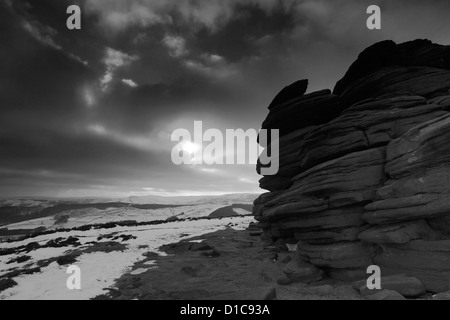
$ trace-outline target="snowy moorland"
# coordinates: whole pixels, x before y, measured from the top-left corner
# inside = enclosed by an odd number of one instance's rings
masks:
[[[162,246],[231,227],[238,230],[246,229],[252,220],[249,209],[254,197],[234,197],[226,196],[220,202],[220,197],[214,197],[208,201],[193,199],[182,204],[182,199],[178,200],[180,204],[163,206],[154,208],[150,205],[120,204],[80,207],[70,208],[49,216],[7,224],[0,227],[9,232],[41,229],[38,233],[33,234],[19,240],[0,243],[0,300],[9,299],[91,299],[108,292],[108,289],[114,289],[115,280],[128,273],[140,271],[132,268],[138,261],[146,260],[147,268],[158,268],[145,258],[152,254],[165,255],[158,249]],[[71,274],[67,273],[68,267],[74,265],[79,266],[81,273],[81,290],[69,290],[66,283]],[[4,206],[21,206],[55,208],[58,204],[52,201],[36,201],[28,200],[4,203]],[[141,204],[148,199],[139,199]]]
[[[206,220],[173,222],[151,226],[121,227],[83,231],[58,232],[12,243],[2,243],[2,250],[13,249],[15,253],[0,255],[0,277],[16,272],[17,276],[9,278],[17,284],[0,293],[0,299],[90,299],[105,293],[107,288],[112,288],[115,280],[128,271],[137,262],[144,259],[144,255],[150,252],[159,253],[158,248],[163,245],[173,243],[180,240],[224,229],[228,226],[238,229],[245,229],[254,218],[247,216]],[[81,269],[81,290],[68,290],[66,283],[69,276],[66,272],[68,265],[59,265],[57,258],[71,256],[73,253],[76,258],[73,263]],[[74,242],[70,241],[65,245],[53,247],[46,247],[48,243],[57,239],[61,239],[60,244],[69,239],[78,239]],[[27,261],[19,262],[14,260],[21,257],[27,257]],[[27,251],[27,245],[30,249],[37,247],[35,250]]]

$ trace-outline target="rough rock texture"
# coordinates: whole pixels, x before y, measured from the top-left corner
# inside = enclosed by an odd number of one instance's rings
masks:
[[[369,296],[377,293],[383,290],[391,290],[396,292],[400,294],[405,297],[412,298],[421,296],[427,292],[424,286],[421,281],[416,278],[407,276],[402,274],[403,275],[397,275],[385,276],[381,278],[381,290],[374,289],[370,289],[367,287],[366,280],[358,281],[353,284],[353,288],[360,291],[361,295],[365,296]]]
[[[387,290],[381,290],[378,292],[372,295],[370,295],[368,296],[368,300],[380,301],[391,300],[407,300],[402,295],[395,291],[385,289]]]
[[[367,277],[365,271],[368,265],[379,264],[383,274],[404,274],[418,279],[428,291],[441,292],[450,290],[450,47],[433,44],[427,40],[418,40],[400,44],[385,40],[363,51],[334,89],[305,94],[307,81],[301,80],[285,88],[272,102],[262,129],[280,129],[280,170],[276,175],[262,177],[260,187],[269,191],[258,198],[254,204],[254,214],[264,232],[262,238],[269,243],[281,238],[298,241],[297,254],[306,264],[296,263],[293,273],[311,272],[315,276],[317,267],[333,278],[349,280]],[[259,162],[256,171],[261,172]]]
[[[323,271],[313,265],[308,263],[301,259],[300,255],[297,253],[291,261],[284,267],[283,271],[286,276],[293,282],[299,282],[308,283],[317,281],[322,279]]]

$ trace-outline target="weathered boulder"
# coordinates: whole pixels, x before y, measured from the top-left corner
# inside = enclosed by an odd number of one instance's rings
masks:
[[[363,218],[371,224],[394,222],[413,219],[433,217],[448,213],[450,209],[450,147],[448,142],[450,138],[450,115],[447,114],[419,125],[413,128],[400,138],[391,142],[387,148],[387,155],[386,172],[393,179],[377,191],[377,196],[380,200],[366,206],[367,212]]]
[[[350,268],[334,269],[330,268],[326,270],[327,275],[332,278],[335,279],[347,282],[351,282],[361,280],[367,280],[367,268],[363,267],[358,267],[360,268]]]
[[[399,198],[393,198],[375,202],[366,206],[368,212],[363,215],[364,220],[372,224],[391,223],[402,221],[417,219],[434,217],[443,214],[448,213],[450,209],[450,199],[448,195],[434,194],[419,194],[417,195]]]
[[[381,290],[376,293],[372,295],[367,296],[367,299],[370,300],[380,301],[389,300],[405,300],[407,299],[397,292],[392,290]]]
[[[381,289],[368,289],[366,281],[360,281],[353,283],[353,289],[360,291],[360,294],[364,296],[369,296],[377,293],[382,290],[391,290],[396,292],[402,295],[402,296],[411,298],[418,297],[426,293],[426,288],[419,279],[402,274],[395,275],[381,276]]]
[[[273,176],[265,176],[260,181],[260,187],[269,191],[282,190],[289,188],[292,184],[290,179],[301,172],[302,168],[298,160],[298,155],[303,137],[316,127],[312,126],[297,130],[280,138],[279,141],[279,170],[277,174]],[[263,156],[267,157],[267,153],[271,154],[272,145],[270,143],[267,148],[263,151]],[[261,175],[261,169],[263,166],[258,159],[257,168],[257,172]]]
[[[383,250],[375,257],[374,261],[382,270],[382,274],[393,274],[404,273],[417,278],[423,283],[428,291],[435,292],[441,292],[450,290],[450,240],[434,241],[415,240],[405,244],[388,244],[383,245]]]
[[[433,296],[433,300],[450,300],[450,291],[446,291],[448,292],[443,292],[435,295]]]
[[[340,243],[323,245],[313,245],[305,243],[299,243],[298,249],[301,256],[307,261],[317,266],[339,269],[363,267],[367,267],[373,264],[373,260],[374,252],[372,246],[364,244],[360,242],[344,242]]]
[[[385,40],[363,51],[334,89],[306,94],[307,81],[303,80],[283,89],[269,106],[269,113],[262,126],[263,129],[280,129],[279,141],[280,169],[276,175],[262,177],[259,185],[270,192],[263,194],[255,201],[253,212],[263,232],[261,238],[269,244],[277,243],[278,239],[295,239],[299,241],[297,248],[298,257],[286,265],[287,282],[300,279],[308,281],[319,274],[346,281],[367,278],[366,267],[375,263],[381,267],[383,276],[394,274],[408,274],[407,278],[385,278],[386,289],[396,289],[402,294],[385,289],[373,295],[375,299],[401,299],[422,294],[424,290],[438,292],[450,290],[450,130],[450,47],[433,44],[427,40],[418,40],[400,44]],[[258,162],[257,171],[261,173],[262,164]],[[270,143],[264,152],[271,153]]]
[[[288,189],[292,185],[292,181],[290,178],[282,177],[278,175],[274,175],[276,176],[265,176],[259,180],[259,185],[261,189],[264,189],[270,191],[279,191]]]
[[[423,123],[411,129],[403,136],[399,139],[394,141],[388,146],[387,157],[386,172],[393,178],[399,178],[423,172],[427,169],[445,166],[447,168],[450,164],[450,145],[448,142],[450,138],[450,115],[446,114],[442,116]]]
[[[429,240],[436,239],[438,236],[434,230],[429,226],[425,220],[416,220],[418,221],[404,222],[402,223],[385,225],[373,227],[360,233],[358,238],[366,242],[384,244],[401,244],[420,239],[425,239]]]
[[[344,103],[352,104],[371,97],[378,97],[395,92],[397,95],[419,95],[429,99],[441,96],[447,94],[450,83],[450,71],[442,69],[422,66],[409,66],[405,67],[391,66],[376,71],[361,78],[351,86],[345,88],[340,96]]]
[[[278,93],[272,102],[269,106],[269,110],[281,104],[285,103],[289,101],[305,94],[308,87],[308,79],[303,79],[305,80],[301,80],[297,81],[290,85],[285,87],[283,90]]]
[[[332,95],[330,89],[317,92],[300,96],[285,103],[272,108],[262,125],[262,129],[280,129],[280,137],[281,137],[302,128],[326,123],[339,115],[344,108],[338,96]]]
[[[324,237],[323,232],[333,232],[341,234],[347,232],[344,230],[356,226],[361,226],[365,223],[362,219],[362,209],[353,207],[349,207],[347,208],[343,208],[323,211],[318,213],[309,213],[303,214],[298,217],[289,218],[273,221],[268,224],[270,227],[272,235],[276,237],[282,237],[286,238],[295,236],[298,240],[301,237],[300,234],[305,234],[305,238]],[[332,239],[329,235],[327,239],[331,240]],[[309,241],[313,243],[317,241]]]
[[[293,186],[285,191],[280,193],[274,198],[264,204],[265,208],[262,217],[268,219],[297,216],[301,213],[308,213],[324,211],[330,208],[337,208],[366,202],[372,200],[372,195],[384,178],[384,170],[385,148],[376,148],[360,152],[353,153],[337,159],[331,160],[310,169],[293,178]]]
[[[361,233],[369,227],[367,226],[360,226],[356,227],[353,226],[346,228],[328,229],[312,231],[297,232],[295,235],[296,239],[302,241],[306,241],[312,244],[324,244],[340,242],[349,241],[355,241],[359,239]]]
[[[310,131],[303,139],[299,157],[302,168],[308,168],[328,160],[337,158],[352,152],[369,149],[379,146],[386,145],[396,138],[400,137],[410,129],[424,122],[446,114],[448,106],[438,105],[428,105],[423,97],[399,96],[399,97],[374,100],[367,100],[346,110],[341,116],[324,125]]]
[[[297,251],[294,257],[284,268],[283,271],[286,276],[293,282],[297,282],[308,283],[315,282],[321,280],[323,276],[323,271],[311,264],[303,260]]]
[[[421,66],[446,70],[450,70],[450,47],[432,43],[428,40],[419,39],[417,40],[399,44],[389,40],[379,42],[365,49],[351,66],[345,75],[337,84],[333,93],[340,96],[345,96],[345,91],[361,82],[361,79],[379,70],[394,66],[398,67]],[[372,92],[370,96],[375,95]]]

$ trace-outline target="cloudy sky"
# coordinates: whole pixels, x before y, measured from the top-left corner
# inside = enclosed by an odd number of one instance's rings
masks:
[[[388,39],[400,42],[420,38],[427,38],[442,44],[450,44],[449,1],[432,1],[252,0],[0,0],[0,196],[118,196],[151,194],[168,195],[214,194],[238,192],[258,192],[258,178],[253,165],[197,166],[175,166],[169,156],[175,144],[169,140],[172,130],[179,128],[192,129],[194,120],[202,120],[204,128],[233,129],[258,129],[267,114],[266,107],[281,88],[297,79],[310,78],[310,91],[333,87],[362,49],[378,41]],[[366,9],[369,4],[378,4],[382,10],[382,31],[369,31],[366,27]],[[66,26],[66,9],[73,3],[82,8],[82,30],[68,30]]]

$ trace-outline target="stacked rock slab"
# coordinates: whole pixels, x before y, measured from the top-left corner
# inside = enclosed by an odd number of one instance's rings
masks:
[[[437,45],[423,39],[397,45],[390,41],[380,42],[364,50],[332,93],[326,90],[304,95],[306,80],[300,81],[282,91],[272,103],[262,129],[280,129],[280,169],[277,175],[263,177],[260,182],[261,188],[268,190],[255,201],[254,214],[264,232],[262,237],[267,241],[282,239],[298,241],[297,254],[306,262],[325,271],[329,276],[344,280],[354,280],[365,276],[368,265],[377,264],[385,274],[407,274],[421,280],[429,291],[437,292],[450,290],[450,47]],[[260,173],[261,163],[256,168]]]

